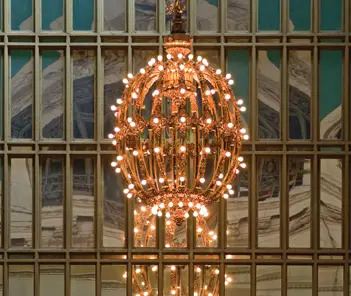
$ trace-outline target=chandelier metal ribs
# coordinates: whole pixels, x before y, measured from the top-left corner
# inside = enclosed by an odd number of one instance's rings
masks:
[[[137,75],[129,74],[123,81],[125,88],[122,98],[117,99],[116,104],[110,108],[115,112],[116,122],[114,133],[109,135],[116,147],[117,157],[112,163],[117,173],[122,173],[128,185],[124,192],[128,198],[135,197],[140,202],[150,207],[153,214],[160,216],[164,214],[180,223],[192,213],[195,216],[208,216],[207,206],[215,202],[220,198],[227,198],[234,193],[231,184],[239,170],[239,166],[246,167],[240,154],[243,139],[248,139],[245,129],[240,124],[240,111],[245,111],[242,99],[237,100],[231,88],[234,82],[230,74],[223,75],[220,69],[214,70],[205,58],[199,56],[195,58],[191,52],[192,38],[184,32],[182,15],[185,2],[176,0],[169,8],[174,16],[171,36],[165,37],[164,44],[166,55],[151,59],[146,67],[141,69]]]

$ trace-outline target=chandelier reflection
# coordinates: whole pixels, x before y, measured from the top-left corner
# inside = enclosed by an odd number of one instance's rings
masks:
[[[117,173],[122,173],[128,185],[123,191],[129,199],[134,197],[145,205],[150,207],[153,214],[160,216],[164,215],[179,224],[190,215],[208,217],[208,206],[222,198],[226,199],[234,193],[231,183],[239,171],[239,167],[245,167],[240,152],[243,139],[249,139],[245,129],[240,126],[240,111],[246,110],[241,99],[237,100],[231,88],[234,82],[230,74],[223,75],[220,69],[214,70],[202,56],[194,57],[191,52],[192,38],[184,33],[182,16],[184,1],[174,1],[170,7],[174,17],[171,35],[165,38],[164,47],[167,55],[151,59],[146,67],[141,69],[136,76],[129,74],[123,81],[125,88],[122,98],[117,99],[116,104],[112,106],[116,119],[114,133],[109,135],[116,147],[117,156],[112,165]]]

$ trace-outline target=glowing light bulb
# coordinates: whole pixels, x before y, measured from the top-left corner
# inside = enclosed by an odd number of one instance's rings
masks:
[[[120,173],[121,171],[121,169],[120,168],[116,168],[115,171],[116,173]]]
[[[231,152],[228,151],[225,153],[226,157],[230,157],[231,156]]]
[[[115,127],[114,130],[116,133],[120,132],[120,128],[119,127]]]
[[[200,273],[201,272],[201,268],[199,267],[197,267],[196,270],[196,272]]]
[[[189,60],[192,60],[194,56],[192,55],[194,54],[189,54],[188,57]]]
[[[158,65],[158,70],[161,71],[165,70],[164,69],[164,68],[161,64],[159,67]]]
[[[228,127],[231,128],[235,127],[234,126],[234,124],[230,122],[229,124],[228,122]]]
[[[182,64],[179,66],[180,70],[184,70],[185,66]]]
[[[241,105],[245,102],[241,99],[239,99],[237,102],[238,105]]]
[[[172,203],[174,202],[169,202],[168,206],[171,208],[172,208],[174,204]]]
[[[216,273],[218,275],[220,272],[219,268],[218,270],[217,268],[215,271],[215,275]]]
[[[189,218],[189,213],[185,213],[184,216],[186,219]]]
[[[128,79],[125,78],[121,81],[125,84],[129,83],[128,82]]]
[[[171,54],[167,54],[167,56],[166,56],[168,60],[172,59],[172,55]]]
[[[226,74],[225,78],[228,80],[232,77],[230,73]]]
[[[205,150],[205,151],[207,154],[211,153],[211,148],[210,147],[206,147]]]
[[[168,211],[165,216],[167,217],[165,218],[170,218],[171,216],[171,215]]]
[[[226,100],[228,100],[232,97],[231,96],[230,94],[226,94],[225,97]]]
[[[118,166],[117,165],[117,163],[115,162],[111,162],[111,166],[114,167]]]
[[[205,93],[205,95],[209,96],[211,93],[211,91],[210,90],[206,90]]]
[[[211,124],[212,123],[212,119],[211,118],[207,118],[206,121],[207,124]]]
[[[135,150],[134,149],[133,154],[134,156],[138,156],[139,152]]]
[[[114,137],[114,135],[113,134],[109,134],[108,137],[109,139],[113,139]]]
[[[183,206],[183,202],[179,202],[178,205],[181,209]]]
[[[246,163],[242,163],[241,162],[240,167],[245,168],[246,168]]]
[[[232,189],[232,185],[228,184],[227,186],[226,184],[227,189]]]
[[[217,69],[216,72],[217,75],[219,75],[223,72],[219,69]]]
[[[202,61],[202,57],[200,56],[198,56],[197,59],[198,62],[201,62]]]
[[[230,189],[229,192],[230,195],[234,195],[235,191],[234,193],[234,190]]]
[[[146,185],[147,183],[147,181],[146,180],[142,180],[141,183],[142,185]]]
[[[177,57],[180,59],[184,58],[183,57],[183,54],[181,53],[179,53]]]
[[[152,269],[153,272],[157,271],[157,266],[153,266]]]
[[[177,270],[176,269],[176,268],[173,264],[171,267],[172,272],[173,271]]]
[[[123,101],[122,100],[121,98],[118,98],[116,101],[117,104],[121,105]]]
[[[128,199],[131,199],[133,197],[132,193],[128,193],[127,196]]]
[[[203,65],[200,66],[200,71],[204,71],[205,70],[205,66]]]
[[[229,197],[229,196],[226,192],[224,195],[223,193],[223,198],[226,199],[230,198]]]
[[[155,153],[159,153],[160,152],[160,148],[159,147],[155,147],[154,150]]]
[[[166,248],[170,248],[170,244],[166,244],[165,246]]]
[[[219,186],[223,185],[222,184],[222,182],[218,180],[217,182],[216,180],[216,185]]]
[[[162,61],[163,59],[162,55],[160,55],[157,57],[158,61]]]
[[[159,177],[159,182],[162,183],[164,183],[165,179],[161,177],[160,179]]]
[[[185,177],[181,177],[178,179],[182,182],[184,182],[185,181]]]
[[[141,68],[140,71],[141,74],[145,74],[145,69],[143,68]]]
[[[234,85],[234,80],[229,80],[228,83],[230,85]]]
[[[200,183],[205,183],[205,178],[200,178]]]
[[[197,217],[198,216],[198,212],[196,211],[194,211],[193,214],[194,217]]]
[[[132,73],[128,73],[127,77],[130,79],[134,78],[133,77],[133,74]]]
[[[116,111],[117,109],[118,108],[114,105],[111,105],[111,111]]]
[[[134,184],[129,184],[128,187],[130,189],[134,189]]]
[[[244,135],[243,139],[244,137],[244,140],[248,140],[249,138],[249,136],[248,135]]]
[[[181,152],[185,152],[186,151],[186,147],[185,146],[181,146],[180,149]]]
[[[183,87],[180,91],[181,94],[185,94],[186,91]]]
[[[154,118],[153,121],[156,125],[157,124],[159,123],[159,119],[158,118]]]
[[[123,159],[123,156],[119,156],[121,155],[117,156],[117,160],[120,161]]]
[[[132,121],[131,123],[130,121],[130,126],[133,127],[137,126],[136,125],[136,123]]]
[[[247,110],[245,106],[242,106],[240,109],[241,112],[245,112]]]
[[[246,129],[245,128],[241,128],[243,129],[240,129],[240,133],[245,134],[246,133]]]
[[[193,202],[189,202],[188,204],[189,208],[192,208],[194,206]]]
[[[161,211],[158,211],[157,215],[160,217],[162,217],[162,215],[163,215]]]
[[[241,156],[239,156],[238,159],[239,162],[241,162],[245,159]]]

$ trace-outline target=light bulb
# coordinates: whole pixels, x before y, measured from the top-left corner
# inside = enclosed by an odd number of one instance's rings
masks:
[[[142,185],[146,185],[147,183],[147,181],[146,180],[142,180],[141,183]]]
[[[201,62],[202,58],[201,56],[198,56],[197,59],[198,62]]]
[[[243,129],[240,129],[240,133],[245,134],[246,133],[246,129],[245,128],[241,128]]]
[[[145,69],[143,68],[141,68],[140,71],[141,74],[145,74]]]
[[[217,69],[216,72],[217,75],[219,75],[223,72],[219,69]]]
[[[182,182],[184,182],[185,181],[185,177],[181,177],[178,179]]]
[[[205,178],[200,178],[200,183],[205,183]]]
[[[200,66],[200,71],[204,71],[205,70],[205,66],[203,65]]]
[[[180,70],[184,70],[185,66],[182,64],[179,66]]]
[[[114,167],[118,166],[117,165],[117,163],[115,162],[111,162],[111,166]]]
[[[171,208],[173,207],[173,202],[169,202],[168,206]]]
[[[109,134],[108,137],[109,139],[113,139],[114,137],[114,135],[113,134]]]
[[[227,73],[229,74],[225,74],[227,75],[225,76],[227,80],[231,78],[232,77],[230,73]]]
[[[133,77],[133,74],[132,73],[128,73],[127,77],[130,79],[134,78]]]
[[[238,159],[239,162],[241,162],[245,159],[241,156],[239,156]]]
[[[249,138],[249,136],[248,135],[244,135],[243,139],[244,137],[244,140],[248,140]]]
[[[234,190],[230,189],[229,192],[230,195],[234,195],[235,191],[234,193]]]
[[[219,186],[223,185],[222,184],[222,182],[218,180],[217,182],[216,180],[216,185]]]
[[[166,56],[168,60],[172,59],[172,55],[171,54],[167,54],[167,56]]]
[[[117,156],[117,160],[120,161],[123,159],[123,156],[119,156],[121,155]]]
[[[243,105],[240,109],[241,112],[245,112],[246,111],[246,107],[244,106]]]
[[[116,173],[120,173],[121,171],[121,169],[120,168],[116,168],[115,171]]]
[[[235,127],[234,126],[234,124],[230,122],[229,124],[228,122],[228,127],[231,128]]]
[[[111,111],[116,111],[117,109],[118,108],[114,105],[111,105]]]
[[[186,122],[186,118],[185,117],[181,117],[180,120],[182,123]]]
[[[159,153],[160,152],[160,148],[159,147],[155,147],[154,150],[155,153]]]
[[[156,125],[157,124],[159,123],[159,119],[158,118],[154,118],[153,121]]]
[[[205,150],[205,152],[209,154],[210,152],[211,154],[211,148],[210,147],[206,147]]]
[[[125,78],[121,81],[125,84],[129,83],[128,82],[128,79]]]
[[[116,133],[120,132],[120,128],[119,127],[115,127],[114,130]]]
[[[192,203],[194,202],[189,202],[188,205],[191,209],[192,208],[194,204]]]
[[[231,184],[227,184],[229,185],[226,185],[227,189],[232,189],[232,185]]]
[[[181,152],[185,152],[186,151],[186,147],[185,146],[181,146],[180,149]]]
[[[189,54],[188,57],[189,60],[192,60],[194,56],[192,55],[194,54]]]
[[[129,189],[133,189],[134,188],[134,184],[129,184],[128,187]]]
[[[242,163],[241,162],[240,167],[245,168],[246,168],[246,163]]]
[[[158,65],[158,70],[161,71],[165,70],[164,69],[164,68],[161,64],[159,67]]]
[[[241,105],[245,102],[241,99],[239,99],[237,102],[238,105]]]
[[[159,177],[159,182],[162,183],[164,183],[165,179],[161,177],[160,179]]]
[[[229,196],[226,192],[224,195],[223,193],[223,198],[226,199],[230,198],[229,197]]]
[[[162,55],[160,55],[157,57],[158,61],[162,61],[163,59]]]
[[[183,57],[183,54],[179,53],[177,57],[180,59],[184,58]]]
[[[135,150],[134,149],[133,154],[134,156],[138,156],[139,152]]]
[[[121,98],[118,98],[116,101],[117,104],[121,105],[123,101],[122,100]]]
[[[183,206],[183,202],[179,202],[178,205],[181,209]]]
[[[185,94],[186,91],[183,87],[180,91],[181,94]]]
[[[206,121],[207,124],[211,124],[212,123],[212,119],[211,118],[207,118]]]
[[[136,125],[136,123],[132,121],[130,124],[131,127],[135,127]]]
[[[128,199],[132,198],[133,194],[132,196],[132,193],[128,193],[127,196]]]
[[[193,214],[194,217],[197,217],[198,216],[198,212],[196,211],[194,211]]]
[[[230,94],[226,94],[225,97],[226,100],[228,100],[232,97],[231,96]]]
[[[206,90],[205,93],[205,95],[209,96],[211,93],[211,91],[210,90]]]
[[[153,266],[152,269],[153,272],[157,271],[157,266]]]
[[[225,153],[226,157],[230,157],[231,156],[231,152],[228,151]]]

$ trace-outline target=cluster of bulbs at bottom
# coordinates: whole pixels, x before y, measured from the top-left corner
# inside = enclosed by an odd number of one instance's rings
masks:
[[[232,281],[232,278],[225,274],[225,286],[229,285]],[[138,293],[134,295],[136,296],[149,296],[149,291]],[[172,295],[177,295],[177,289],[173,287],[170,291],[171,296]],[[216,269],[213,270],[213,274],[217,276],[220,274],[220,270],[216,268]],[[175,264],[170,266],[171,272],[175,272],[176,268]],[[201,273],[202,271],[201,267],[196,267],[195,270],[196,273]],[[136,268],[135,271],[138,275],[142,272],[142,268]],[[151,268],[152,272],[157,272],[158,268],[156,265]],[[126,271],[123,275],[123,279],[127,279],[127,273]],[[207,296],[216,296],[212,293],[210,292],[205,295]],[[199,296],[199,293],[195,290],[193,296]],[[205,285],[203,290],[207,290],[207,285]],[[145,282],[142,282],[142,285],[145,286]],[[179,286],[178,289],[180,288]]]

